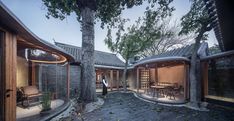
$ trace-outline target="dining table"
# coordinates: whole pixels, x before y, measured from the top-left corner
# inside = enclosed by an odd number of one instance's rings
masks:
[[[157,99],[159,95],[159,91],[163,91],[165,88],[165,86],[159,85],[154,85],[149,87],[152,89],[153,89],[153,96],[154,98],[156,93],[157,95]]]

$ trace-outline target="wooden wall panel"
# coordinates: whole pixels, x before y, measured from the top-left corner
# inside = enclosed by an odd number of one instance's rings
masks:
[[[137,92],[139,92],[139,82],[140,84],[139,79],[139,68],[137,66]]]
[[[117,86],[117,90],[119,90],[119,81],[120,83],[119,76],[119,70],[117,70],[116,74]]]
[[[4,119],[4,93],[3,93],[5,90],[4,86],[1,85],[5,85],[4,81],[3,80],[3,73],[2,68],[3,58],[2,53],[3,55],[3,43],[4,35],[3,31],[0,31],[0,121],[3,121]]]
[[[113,70],[110,70],[110,86],[112,92],[113,89]]]
[[[4,79],[5,85],[2,86],[5,86],[5,90],[4,105],[5,106],[4,109],[5,121],[15,121],[16,119],[16,80],[17,62],[17,45],[16,36],[11,34],[11,33],[6,32],[4,42],[4,49],[3,54],[4,56],[3,69],[5,73],[4,74]]]
[[[202,85],[203,96],[202,94],[203,98],[207,95],[208,95],[208,66],[209,68],[208,62],[204,62],[200,65],[202,65],[202,81],[203,87]]]

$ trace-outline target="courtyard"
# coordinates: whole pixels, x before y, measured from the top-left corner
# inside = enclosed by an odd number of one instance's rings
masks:
[[[114,93],[109,93],[105,99],[103,100],[105,101],[103,105],[99,108],[89,113],[85,113],[81,115],[81,116],[83,120],[88,121],[233,121],[234,119],[234,111],[230,109],[226,109],[212,105],[208,105],[208,107],[209,111],[197,111],[183,107],[169,106],[165,106],[154,103],[144,101],[136,97],[135,97],[133,93],[129,93],[113,92]],[[73,117],[72,121],[73,120],[79,121],[81,118],[77,119],[77,117]]]

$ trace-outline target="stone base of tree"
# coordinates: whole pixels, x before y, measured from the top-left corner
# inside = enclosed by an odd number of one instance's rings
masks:
[[[190,102],[186,104],[186,107],[194,110],[203,111],[209,111],[209,109],[207,109],[207,107],[208,103],[206,102],[198,102],[200,103],[196,102]]]

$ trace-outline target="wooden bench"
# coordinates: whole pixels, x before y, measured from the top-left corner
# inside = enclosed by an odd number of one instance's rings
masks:
[[[29,106],[29,100],[32,99],[37,98],[41,96],[42,96],[42,94],[38,89],[36,86],[24,86],[26,87],[21,87],[21,88],[23,95],[22,105],[25,106]],[[27,105],[24,105],[24,101],[27,101]]]

